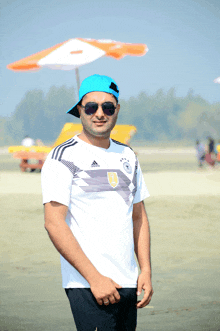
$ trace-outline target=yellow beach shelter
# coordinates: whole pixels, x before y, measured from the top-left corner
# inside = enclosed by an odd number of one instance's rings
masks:
[[[21,159],[20,167],[23,172],[28,168],[33,169],[41,169],[45,159],[48,153],[55,147],[61,144],[71,138],[75,135],[80,133],[82,130],[82,124],[66,123],[61,131],[61,132],[54,144],[51,146],[33,146],[29,147],[21,146],[10,146],[8,149],[9,153],[13,153],[13,157],[16,158]],[[116,125],[111,133],[111,138],[124,144],[129,145],[129,141],[136,132],[136,127],[132,125]],[[35,160],[35,163],[30,163],[29,160]]]

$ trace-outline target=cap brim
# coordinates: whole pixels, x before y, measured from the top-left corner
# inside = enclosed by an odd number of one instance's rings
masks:
[[[72,107],[69,111],[65,112],[68,113],[78,118],[80,118],[80,116],[79,112],[77,108],[77,106],[80,102],[80,101],[76,103],[73,108]]]

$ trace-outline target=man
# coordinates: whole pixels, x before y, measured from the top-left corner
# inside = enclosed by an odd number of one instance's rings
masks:
[[[26,135],[22,141],[21,140],[21,145],[25,147],[30,147],[35,145],[35,141],[31,138],[30,139],[29,135]],[[22,159],[20,165],[21,170],[24,171],[28,169],[26,167],[29,162],[29,160],[27,159]],[[33,172],[37,169],[31,169],[30,172]]]
[[[54,245],[61,255],[61,263],[63,286],[69,299],[77,330],[84,331],[135,330],[137,321],[137,308],[142,308],[150,302],[153,293],[151,281],[150,250],[150,238],[148,221],[143,201],[149,195],[135,154],[129,147],[111,139],[109,134],[115,125],[120,107],[118,103],[119,91],[115,82],[107,76],[94,75],[87,78],[82,82],[79,93],[79,102],[68,112],[76,117],[80,117],[83,128],[82,132],[66,142],[54,148],[49,155],[43,167],[42,176],[43,202],[45,207],[45,227]],[[135,251],[142,273],[138,276],[138,270],[134,256]],[[144,298],[137,303],[137,297],[144,289]]]
[[[35,145],[35,141],[27,135],[26,135],[23,140],[22,139],[21,145],[26,147],[30,147],[34,145]]]
[[[196,154],[198,162],[199,167],[202,167],[204,163],[205,159],[205,147],[198,139],[196,142]]]
[[[216,156],[214,152],[215,150],[215,143],[213,138],[212,137],[208,137],[208,143],[207,150],[208,150],[206,155],[205,158],[205,159],[208,164],[209,165],[213,167],[215,166],[215,162]]]

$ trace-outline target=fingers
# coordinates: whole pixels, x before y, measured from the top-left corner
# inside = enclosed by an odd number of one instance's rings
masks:
[[[96,299],[97,303],[100,305],[104,304],[103,303],[103,300],[99,299]]]
[[[142,283],[141,285],[139,281],[138,283],[137,290],[137,295],[139,296],[141,294],[142,290]]]
[[[103,299],[103,304],[107,306],[108,306],[110,302],[108,298],[104,298],[106,299]]]
[[[149,303],[151,300],[153,293],[153,289],[149,292],[145,292],[143,299],[137,303],[137,308],[142,308],[149,304]]]
[[[99,305],[105,305],[114,304],[120,301],[120,295],[117,289],[123,288],[122,287],[111,279],[106,277],[103,277],[101,285],[99,281],[98,285],[97,283],[93,286],[91,286],[91,290],[96,300]]]
[[[103,304],[107,306],[110,304],[114,304],[119,302],[120,300],[120,296],[117,290],[115,290],[115,292],[111,295],[109,295],[109,296],[102,299],[97,300],[98,304],[101,305]]]
[[[104,298],[103,300],[103,304],[106,305],[112,304],[116,303],[116,300],[114,296],[112,295],[107,298]]]
[[[114,286],[115,286],[115,291],[114,289],[113,295],[115,302],[113,303],[116,303],[120,301],[120,295],[118,291],[117,290],[117,289],[121,289],[122,287],[122,286],[118,284],[112,280],[111,280]]]
[[[108,298],[110,303],[112,304],[116,303],[116,299],[114,295],[112,295]]]
[[[120,296],[118,292],[114,292],[116,293],[113,295],[111,295],[107,298],[102,299],[102,303],[107,306],[107,305],[112,304],[114,304],[120,301]]]
[[[116,301],[116,303],[120,301],[120,295],[118,291],[116,290],[114,293],[115,303]]]

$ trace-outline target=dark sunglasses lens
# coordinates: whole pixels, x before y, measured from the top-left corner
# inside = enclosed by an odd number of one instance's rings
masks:
[[[96,103],[87,103],[85,106],[85,112],[87,115],[91,115],[95,113],[96,112],[98,108],[98,104]]]
[[[115,107],[113,103],[109,102],[107,102],[103,104],[102,107],[103,111],[107,116],[111,116],[113,115],[115,111]]]
[[[115,108],[116,108],[113,103],[109,102],[107,102],[102,104],[102,109],[104,113],[108,116],[112,116],[115,112]],[[88,115],[92,115],[96,112],[98,108],[98,104],[96,103],[90,102],[85,105],[85,113]]]

